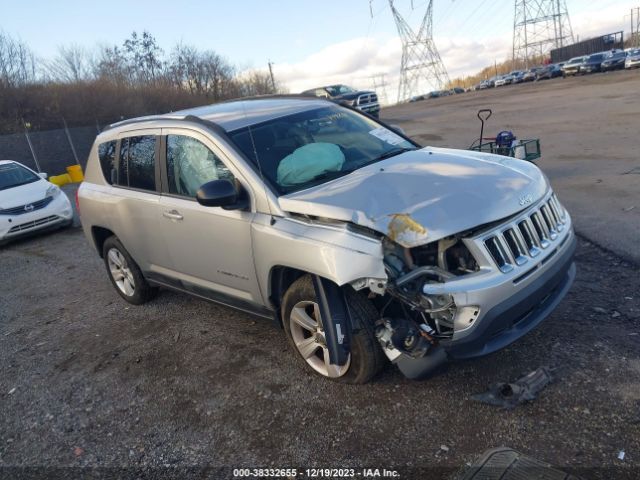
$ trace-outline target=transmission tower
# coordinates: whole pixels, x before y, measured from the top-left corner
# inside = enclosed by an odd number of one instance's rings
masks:
[[[521,62],[527,67],[533,58],[546,56],[553,48],[559,48],[574,42],[572,29],[566,4],[566,0],[515,0],[515,8],[513,42],[513,59],[514,67]]]
[[[426,91],[420,91],[426,84],[436,89],[442,89],[449,81],[449,77],[433,40],[432,31],[433,0],[429,0],[428,6],[419,30],[415,33],[396,9],[393,0],[388,0],[402,44],[402,55],[398,96],[398,102],[405,101],[418,94],[426,93]]]
[[[387,86],[389,85],[386,79],[386,74],[382,73],[377,73],[370,76],[369,79],[374,89],[378,95],[380,103],[384,104],[388,104]]]

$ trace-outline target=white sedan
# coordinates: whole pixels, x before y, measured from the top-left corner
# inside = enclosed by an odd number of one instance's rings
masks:
[[[73,220],[73,209],[67,196],[55,185],[45,180],[46,174],[39,174],[17,162],[9,160],[0,160],[0,244],[16,237],[40,230],[70,225]]]

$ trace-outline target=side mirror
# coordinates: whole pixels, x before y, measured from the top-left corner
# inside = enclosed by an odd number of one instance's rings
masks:
[[[227,179],[219,179],[204,183],[196,193],[196,199],[201,205],[211,207],[221,207],[228,210],[235,209],[242,209],[248,207],[248,202],[239,200],[239,192],[234,182]]]
[[[42,178],[46,180],[48,178],[48,174],[43,172],[41,172],[37,174]]]

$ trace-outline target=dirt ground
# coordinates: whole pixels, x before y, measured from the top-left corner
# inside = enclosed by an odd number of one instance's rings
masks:
[[[418,102],[382,110],[381,118],[389,123],[399,125],[413,138],[423,145],[466,148],[479,137],[480,123],[476,116],[478,109],[490,108],[494,112],[485,127],[485,137],[495,136],[500,130],[511,130],[520,138],[540,138],[543,157],[537,163],[548,176],[560,199],[572,213],[577,231],[610,250],[640,263],[640,157],[638,146],[640,131],[640,69],[630,71],[619,71],[564,79],[560,78],[503,87]]]
[[[640,471],[640,279],[637,262],[621,248],[606,250],[587,240],[590,215],[600,219],[617,239],[627,234],[638,245],[638,229],[632,229],[640,204],[633,190],[621,200],[622,183],[639,177],[615,173],[633,167],[634,142],[616,144],[616,159],[598,163],[596,149],[609,138],[603,129],[591,129],[593,118],[577,115],[570,129],[593,149],[588,161],[556,160],[570,140],[542,132],[546,120],[524,129],[505,90],[424,102],[383,113],[387,118],[402,116],[410,134],[439,136],[441,145],[454,128],[473,141],[477,126],[473,120],[474,109],[493,105],[495,131],[499,125],[542,137],[545,156],[542,165],[575,218],[581,235],[577,255],[578,276],[572,290],[551,317],[539,328],[505,350],[484,358],[451,365],[447,372],[426,382],[409,382],[391,365],[369,385],[344,386],[308,374],[290,350],[282,331],[268,321],[167,290],[149,304],[138,307],[127,305],[110,286],[103,264],[76,227],[0,247],[0,479],[33,476],[140,478],[172,477],[232,478],[233,467],[313,468],[317,467],[396,468],[403,479],[452,478],[486,449],[505,445],[589,479],[638,478]],[[534,401],[507,412],[469,399],[495,382],[509,381],[544,364],[555,369],[555,380]],[[512,87],[530,93],[540,88],[540,96],[587,98],[580,88],[593,90],[610,76],[563,83]],[[639,81],[640,75],[633,73],[613,89],[619,93]],[[575,206],[584,187],[591,199],[585,213]],[[448,118],[435,121],[432,108],[448,112]],[[616,210],[635,201],[639,207],[626,213]],[[530,96],[533,110],[544,109]],[[640,108],[623,102],[624,111]],[[605,235],[594,242],[607,245]],[[549,125],[559,121],[551,114]],[[629,124],[640,120],[629,115]]]

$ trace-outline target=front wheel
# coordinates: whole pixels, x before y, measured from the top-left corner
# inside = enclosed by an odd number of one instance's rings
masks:
[[[123,246],[116,236],[112,236],[105,241],[103,247],[103,257],[108,274],[112,284],[121,297],[130,303],[137,305],[142,304],[150,300],[156,296],[158,289],[150,286],[144,277],[140,269],[133,259]]]
[[[294,282],[285,293],[282,303],[282,316],[285,332],[292,347],[310,370],[322,376],[339,382],[359,384],[368,382],[372,378],[383,368],[386,358],[374,334],[374,323],[378,316],[378,312],[369,301],[360,294],[352,290],[347,290],[346,295],[353,326],[352,330],[351,353],[345,365],[341,366],[334,365],[329,362],[329,354],[324,334],[323,324],[315,292],[310,275],[305,275]]]

